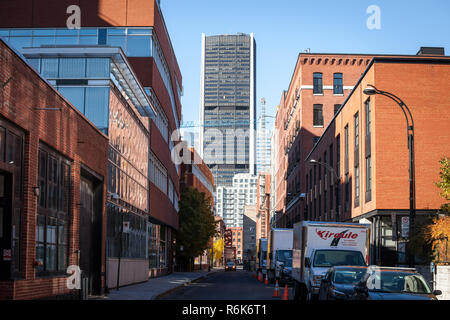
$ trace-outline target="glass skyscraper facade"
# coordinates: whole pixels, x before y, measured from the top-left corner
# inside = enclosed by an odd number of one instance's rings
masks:
[[[254,174],[256,169],[255,158],[255,138],[256,121],[255,96],[256,56],[255,41],[252,34],[206,36],[202,34],[201,94],[201,116],[200,123],[202,127],[200,134],[200,145],[202,157],[213,173],[215,184],[219,186],[233,186],[233,175],[241,173],[247,173]]]

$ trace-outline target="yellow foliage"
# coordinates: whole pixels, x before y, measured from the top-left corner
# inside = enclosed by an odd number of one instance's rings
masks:
[[[223,238],[220,238],[214,242],[213,247],[213,257],[214,261],[216,261],[222,259],[224,247],[224,242]]]
[[[433,219],[433,223],[429,225],[425,228],[425,236],[426,240],[432,243],[432,248],[433,250],[437,248],[439,249],[441,258],[446,255],[450,237],[450,216],[444,216],[442,217],[437,217]]]

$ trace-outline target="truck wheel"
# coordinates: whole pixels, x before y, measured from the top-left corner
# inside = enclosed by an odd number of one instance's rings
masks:
[[[296,281],[294,281],[294,298],[292,298],[296,301],[299,301],[301,297],[301,292],[299,283]]]

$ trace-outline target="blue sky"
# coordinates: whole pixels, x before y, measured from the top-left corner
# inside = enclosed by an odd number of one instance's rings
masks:
[[[257,47],[257,107],[261,97],[265,97],[268,114],[274,115],[283,90],[287,89],[294,69],[298,53],[310,48],[312,53],[367,53],[416,54],[420,46],[438,46],[445,47],[446,55],[450,55],[450,0],[429,0],[425,1],[405,0],[317,0],[313,1],[293,0],[161,0],[161,7],[183,77],[184,95],[182,99],[183,121],[199,121],[200,87],[201,32],[207,35],[245,33],[254,33]],[[381,30],[369,30],[365,24],[370,15],[366,11],[370,5],[378,5],[381,13]]]

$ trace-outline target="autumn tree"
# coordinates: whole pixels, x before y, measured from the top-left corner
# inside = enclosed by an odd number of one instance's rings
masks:
[[[446,201],[450,201],[450,158],[446,157],[444,157],[439,161],[440,163],[440,181],[436,183],[436,186],[441,189],[441,195]],[[445,213],[450,214],[450,203],[448,202],[446,203],[445,203],[441,206],[441,210]]]
[[[441,206],[440,211],[437,216],[416,216],[414,232],[411,236],[408,245],[408,251],[418,257],[423,263],[448,261],[450,253],[449,243],[450,235],[450,203],[446,202]],[[450,158],[444,157],[439,161],[440,165],[440,180],[434,184],[441,190],[440,194],[446,201],[450,201]]]
[[[179,215],[179,229],[177,235],[177,251],[178,263],[185,266],[187,265],[191,268],[195,257],[201,255],[208,247],[209,241],[216,233],[216,225],[211,204],[210,199],[206,198],[205,194],[192,187],[187,187],[182,193],[179,205],[180,206]]]

